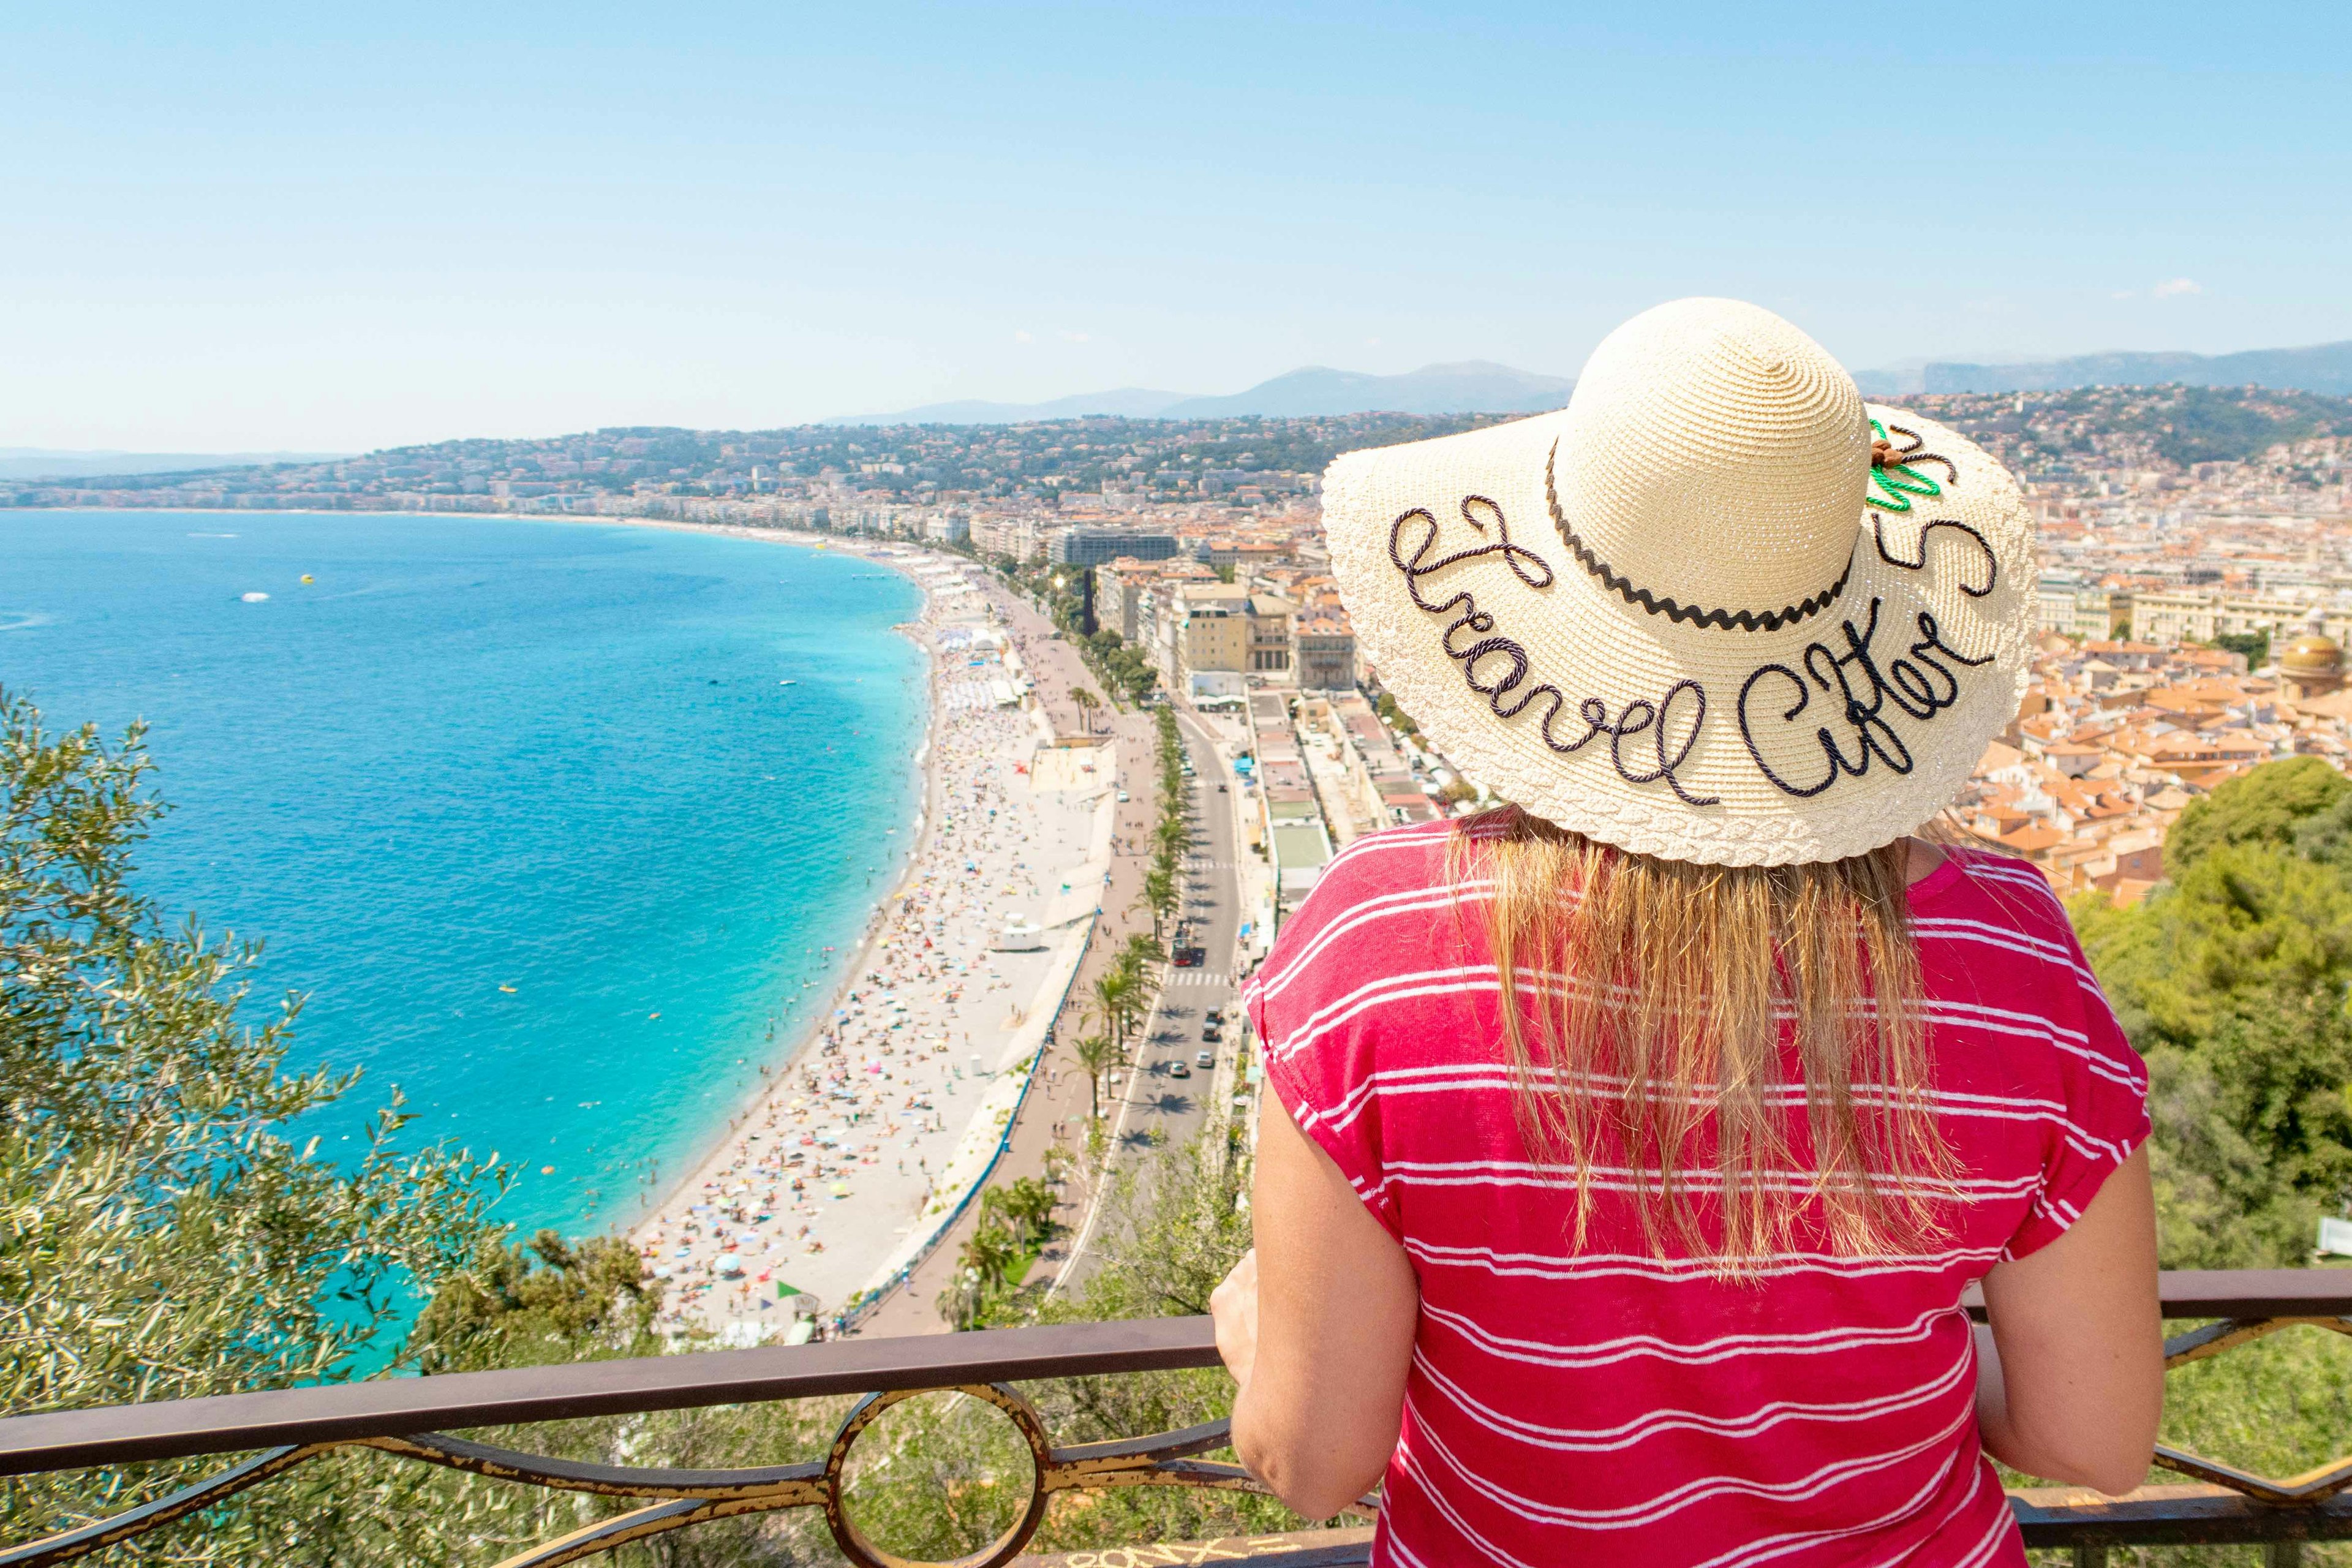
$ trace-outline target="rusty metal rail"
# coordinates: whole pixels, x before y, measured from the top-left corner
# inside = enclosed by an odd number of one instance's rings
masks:
[[[1225,1422],[1154,1436],[1055,1448],[1019,1382],[1214,1366],[1218,1360],[1208,1319],[1184,1318],[843,1342],[327,1385],[0,1418],[0,1475],[22,1475],[219,1455],[247,1456],[206,1479],[79,1529],[0,1551],[0,1568],[47,1568],[162,1528],[332,1451],[360,1448],[514,1483],[626,1500],[638,1505],[509,1558],[498,1568],[553,1568],[713,1519],[817,1507],[846,1557],[863,1568],[908,1568],[859,1532],[845,1504],[845,1464],[858,1438],[888,1406],[922,1391],[956,1391],[1004,1410],[1028,1447],[1036,1479],[1013,1527],[959,1568],[1000,1568],[1027,1545],[1054,1493],[1144,1485],[1263,1490],[1243,1469],[1196,1457],[1229,1445]],[[2193,1454],[2159,1447],[2154,1462],[2198,1484],[2147,1488],[2120,1500],[2049,1488],[2011,1494],[2028,1546],[2073,1548],[2078,1564],[2101,1564],[2112,1545],[2264,1542],[2273,1565],[2293,1564],[2304,1541],[2352,1538],[2352,1457],[2335,1458],[2294,1478],[2269,1478]],[[499,1448],[446,1435],[445,1431],[863,1393],[821,1462],[735,1469],[677,1470],[585,1463]],[[2168,1341],[2167,1366],[2204,1359],[2299,1324],[2352,1335],[2352,1270],[2166,1274],[2161,1293],[2167,1318],[2213,1320]]]

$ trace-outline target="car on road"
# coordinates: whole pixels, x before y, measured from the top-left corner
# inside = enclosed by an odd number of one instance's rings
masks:
[[[1203,946],[1188,945],[1173,948],[1172,962],[1177,968],[1198,968],[1204,965],[1206,951]]]
[[[1192,1068],[1181,1059],[1172,1059],[1165,1066],[1168,1076],[1180,1079],[1189,1079],[1192,1075]]]
[[[1215,1066],[1215,1058],[1213,1050],[1204,1048],[1197,1052],[1194,1065],[1201,1069],[1210,1069]]]
[[[1228,793],[1228,786],[1223,784],[1220,784],[1217,787],[1218,793]]]
[[[1222,1038],[1220,1027],[1215,1025],[1208,1025],[1203,1027],[1202,1037],[1204,1043],[1210,1045],[1221,1044]]]
[[[1211,1026],[1220,1025],[1223,1020],[1223,1013],[1222,1008],[1213,1007],[1206,1010],[1204,1016],[1204,1022]]]

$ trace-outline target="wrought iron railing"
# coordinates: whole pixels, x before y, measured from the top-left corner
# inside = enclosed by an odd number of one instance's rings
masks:
[[[1181,1318],[830,1342],[328,1385],[0,1418],[0,1475],[16,1476],[222,1455],[247,1456],[205,1479],[84,1527],[0,1551],[0,1568],[34,1568],[79,1558],[190,1517],[331,1452],[358,1448],[513,1483],[630,1500],[636,1505],[509,1557],[498,1568],[552,1568],[715,1519],[819,1509],[843,1554],[862,1568],[909,1568],[861,1532],[846,1508],[846,1461],[860,1437],[889,1406],[920,1393],[956,1391],[1004,1410],[1026,1442],[1036,1477],[1012,1528],[958,1568],[995,1568],[1015,1557],[1034,1536],[1055,1494],[1143,1485],[1263,1490],[1241,1468],[1197,1458],[1230,1445],[1226,1422],[1129,1439],[1055,1447],[1033,1403],[1014,1385],[1024,1382],[1214,1366],[1218,1362],[1208,1319]],[[2137,1544],[2263,1543],[2273,1565],[2294,1563],[2305,1541],[2352,1538],[2352,1454],[2289,1479],[2272,1478],[2165,1447],[2155,1461],[2192,1484],[2145,1488],[2119,1500],[2059,1488],[2011,1493],[2028,1546],[2072,1548],[2077,1564],[2103,1564],[2109,1547]],[[500,1448],[444,1434],[460,1429],[860,1394],[821,1461],[750,1468],[681,1470],[579,1462]],[[2352,1335],[2352,1270],[2167,1273],[2161,1292],[2168,1320],[2210,1320],[2167,1342],[2167,1366],[2204,1359],[2299,1324]],[[1315,1552],[1318,1563],[1364,1560],[1361,1544]]]

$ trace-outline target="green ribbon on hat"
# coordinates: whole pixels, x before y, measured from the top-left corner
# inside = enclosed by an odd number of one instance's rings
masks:
[[[1912,466],[1914,462],[1943,463],[1951,478],[1957,480],[1957,468],[1948,458],[1923,451],[1924,437],[1910,430],[1895,427],[1897,432],[1910,438],[1911,446],[1898,450],[1890,439],[1888,428],[1875,418],[1870,420],[1874,435],[1870,479],[1885,495],[1885,499],[1865,492],[1866,505],[1899,514],[1912,510],[1910,497],[1934,498],[1942,495],[1944,487]]]

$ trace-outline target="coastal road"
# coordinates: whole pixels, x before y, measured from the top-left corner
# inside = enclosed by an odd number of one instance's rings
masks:
[[[1174,1144],[1196,1135],[1204,1123],[1216,1073],[1196,1066],[1204,1014],[1218,1007],[1228,1021],[1218,1053],[1232,1050],[1235,938],[1241,918],[1234,826],[1232,781],[1205,727],[1181,707],[1178,720],[1199,776],[1190,783],[1195,836],[1184,875],[1186,906],[1208,960],[1201,969],[1170,969],[1130,1070],[1103,1107],[1119,1131],[1111,1157],[1120,1163],[1147,1151],[1155,1133]],[[1098,925],[1036,1083],[1011,1131],[1011,1147],[991,1179],[995,1185],[1044,1172],[1048,1151],[1057,1144],[1083,1157],[1088,1085],[1068,1047],[1084,1030],[1085,998],[1131,931],[1150,930],[1149,917],[1138,911],[1152,825],[1157,820],[1155,724],[1150,710],[1097,712],[1094,727],[1112,734],[1118,784],[1131,798],[1116,808],[1112,870]],[[992,582],[988,592],[1019,644],[1040,701],[1061,733],[1076,732],[1087,721],[1069,695],[1076,688],[1101,689],[1076,653],[1032,604]],[[950,1231],[908,1282],[860,1327],[861,1338],[947,1331],[934,1301],[953,1282],[958,1254],[973,1228],[969,1215]],[[1058,1279],[1063,1289],[1081,1286],[1088,1270],[1086,1248],[1097,1213],[1090,1182],[1071,1181],[1057,1220],[1071,1230],[1050,1247],[1031,1279]],[[1191,1076],[1175,1078],[1164,1065],[1181,1058]]]
[[[1200,968],[1170,968],[1145,1035],[1132,1083],[1136,1103],[1125,1136],[1128,1149],[1153,1137],[1174,1145],[1196,1136],[1205,1123],[1214,1069],[1198,1066],[1198,1052],[1206,1048],[1223,1059],[1232,1047],[1237,995],[1234,972],[1240,920],[1231,779],[1218,758],[1212,737],[1190,714],[1179,710],[1179,721],[1199,776],[1191,783],[1194,824],[1193,847],[1184,870],[1185,916],[1192,924],[1192,944],[1206,949],[1206,962]],[[1214,1009],[1223,1021],[1221,1042],[1211,1044],[1202,1038],[1206,1015]],[[1189,1079],[1172,1075],[1168,1068],[1180,1062],[1192,1073]]]
[[[1149,916],[1138,913],[1150,826],[1156,816],[1153,727],[1150,713],[1102,709],[1094,713],[1094,728],[1112,736],[1118,784],[1133,797],[1116,808],[1114,858],[1097,931],[1080,969],[1037,1079],[1011,1131],[1010,1148],[990,1180],[998,1185],[1045,1171],[1048,1152],[1057,1144],[1082,1157],[1088,1101],[1088,1081],[1070,1053],[1070,1042],[1083,1032],[1084,1000],[1131,931],[1149,929]],[[992,581],[986,591],[1018,643],[1039,700],[1059,733],[1077,733],[1087,721],[1070,697],[1074,689],[1101,689],[1075,650],[1033,605]],[[957,1256],[974,1226],[969,1215],[950,1230],[902,1290],[880,1306],[858,1331],[862,1338],[947,1331],[934,1303],[954,1279]],[[1086,1212],[1086,1184],[1074,1180],[1058,1218],[1064,1226],[1077,1226]],[[1064,1243],[1055,1243],[1040,1264],[1041,1269],[1059,1269]]]
[[[1188,790],[1193,822],[1192,844],[1183,872],[1184,913],[1193,925],[1192,943],[1207,950],[1201,968],[1169,968],[1112,1112],[1112,1164],[1135,1160],[1159,1142],[1178,1146],[1198,1135],[1209,1121],[1217,1068],[1199,1066],[1198,1052],[1210,1049],[1219,1062],[1229,1060],[1235,1038],[1237,936],[1241,917],[1231,778],[1208,732],[1188,710],[1178,708],[1178,722],[1197,773]],[[1099,1211],[1090,1200],[1079,1216],[1064,1220],[1078,1226],[1066,1254],[1054,1261],[1057,1290],[1079,1289],[1091,1270]],[[1203,1040],[1206,1015],[1214,1010],[1223,1021],[1217,1043]],[[1170,1070],[1181,1062],[1189,1077]]]

